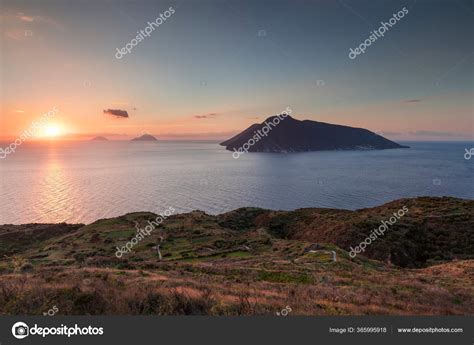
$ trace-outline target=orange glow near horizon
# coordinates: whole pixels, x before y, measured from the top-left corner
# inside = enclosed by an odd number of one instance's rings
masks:
[[[34,140],[89,140],[96,136],[103,136],[111,140],[126,140],[147,133],[164,140],[197,140],[201,139],[224,140],[242,131],[253,124],[263,122],[268,114],[275,114],[280,107],[269,109],[234,110],[229,104],[214,113],[207,111],[157,113],[144,109],[136,113],[131,110],[129,118],[116,118],[99,112],[100,104],[91,105],[86,102],[63,103],[50,101],[51,105],[57,103],[58,112],[39,127],[29,139]],[[356,106],[346,106],[340,105],[323,109],[313,114],[303,107],[293,107],[293,117],[299,120],[307,119],[336,124],[366,128],[375,132],[381,132],[391,140],[436,139],[436,137],[415,137],[414,131],[424,129],[435,132],[467,133],[471,120],[466,116],[470,109],[462,105],[452,106],[453,100],[441,97],[436,99],[427,99],[423,102],[415,103],[404,103],[389,101]],[[36,122],[41,122],[43,115],[53,108],[43,99],[41,103],[21,104],[7,104],[0,112],[0,141],[11,141],[18,138]],[[442,115],[448,112],[459,120],[455,121]],[[377,114],[384,114],[383,118]]]

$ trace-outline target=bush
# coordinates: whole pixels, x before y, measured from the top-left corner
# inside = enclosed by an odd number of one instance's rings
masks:
[[[34,267],[30,262],[26,262],[22,264],[19,269],[20,272],[29,272],[33,270],[34,268]]]

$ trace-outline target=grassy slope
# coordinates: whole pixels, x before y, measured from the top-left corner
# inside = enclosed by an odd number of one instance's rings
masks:
[[[62,314],[200,314],[231,315],[276,313],[289,304],[293,314],[322,315],[355,314],[473,314],[474,310],[473,211],[473,201],[445,198],[420,198],[396,201],[379,207],[354,212],[322,209],[304,209],[291,212],[278,212],[247,208],[212,217],[199,211],[170,217],[165,223],[134,247],[132,252],[119,259],[115,257],[116,246],[123,246],[135,233],[136,221],[142,227],[156,215],[149,213],[134,213],[115,218],[101,220],[89,225],[37,225],[0,227],[0,253],[8,255],[0,260],[0,313],[21,314],[39,314],[56,305]],[[409,206],[409,212],[382,238],[373,243],[366,257],[351,259],[343,248],[356,244],[379,223],[404,205]],[[324,252],[310,253],[305,252],[316,242],[324,249],[337,251],[337,262],[332,262],[330,255]],[[153,247],[159,235],[165,237],[162,247],[163,260],[159,261]],[[411,266],[416,268],[399,267],[387,263],[388,259],[400,266]]]

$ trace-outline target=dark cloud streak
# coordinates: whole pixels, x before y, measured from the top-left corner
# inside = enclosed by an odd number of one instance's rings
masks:
[[[446,132],[438,131],[420,130],[418,131],[413,131],[409,132],[410,135],[421,136],[444,137],[462,137],[465,135],[462,133]]]
[[[117,117],[128,118],[129,116],[127,111],[126,110],[114,109],[107,109],[102,111],[104,112],[102,113],[110,115]]]
[[[214,118],[218,116],[218,114],[216,113],[207,113],[209,114],[201,115],[194,115],[193,117],[197,119],[201,119]]]

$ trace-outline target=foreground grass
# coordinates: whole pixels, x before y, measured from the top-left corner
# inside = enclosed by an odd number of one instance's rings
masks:
[[[89,225],[37,224],[18,226],[6,225],[0,227],[0,314],[24,314],[39,315],[55,306],[62,315],[259,315],[274,314],[289,305],[293,315],[474,315],[474,260],[470,259],[472,255],[473,213],[472,202],[446,198],[418,198],[357,212],[330,210],[307,209],[290,212],[275,212],[249,208],[238,210],[219,216],[211,216],[198,212],[173,216],[121,258],[115,257],[116,247],[124,245],[135,232],[135,223],[142,227],[155,216],[150,213],[134,213],[111,219],[104,219]],[[376,224],[394,209],[406,203],[410,206],[410,213],[391,234],[394,242],[384,239],[374,243],[373,251],[352,260],[344,249],[360,237],[360,233],[354,234],[354,227],[363,232]],[[385,259],[392,249],[404,253],[397,265]],[[159,261],[154,247],[160,237],[164,238],[161,247],[163,259]],[[336,251],[337,261],[333,261],[331,251]],[[444,248],[450,248],[449,252],[437,253]],[[401,247],[393,249],[393,242]]]

